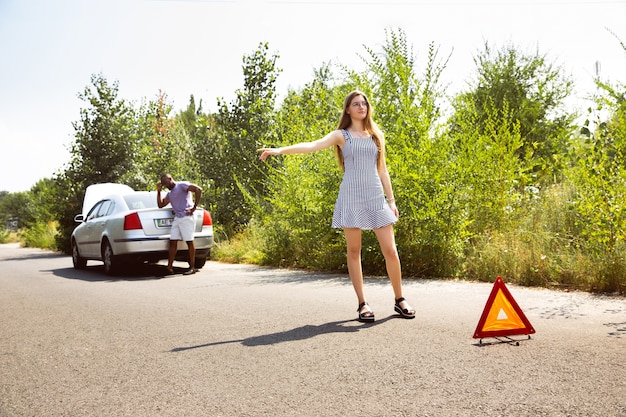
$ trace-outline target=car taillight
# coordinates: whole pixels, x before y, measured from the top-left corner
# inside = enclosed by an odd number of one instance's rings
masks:
[[[210,213],[209,214],[208,210],[204,210],[203,218],[203,222],[202,225],[205,226],[212,226],[212,219]]]
[[[138,213],[132,213],[130,214],[125,216],[124,221],[124,230],[133,230],[142,229],[142,227],[140,219]]]

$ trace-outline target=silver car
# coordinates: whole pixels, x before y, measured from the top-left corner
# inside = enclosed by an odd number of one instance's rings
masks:
[[[134,191],[129,187],[118,184],[98,184],[88,187],[83,206],[83,213],[76,215],[74,219],[79,224],[74,230],[71,237],[72,257],[74,268],[85,269],[88,260],[103,261],[105,273],[111,275],[119,271],[122,265],[130,263],[155,263],[163,259],[167,259],[171,226],[174,216],[171,207],[158,208],[156,192]],[[194,213],[196,224],[194,237],[196,251],[195,268],[202,268],[210,254],[214,239],[211,215],[207,210],[199,208]],[[180,241],[176,260],[188,261],[187,243]],[[99,198],[100,194],[111,192],[115,193]]]

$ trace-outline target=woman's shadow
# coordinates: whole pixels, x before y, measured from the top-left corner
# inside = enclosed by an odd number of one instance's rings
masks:
[[[245,346],[260,346],[271,345],[286,342],[302,340],[308,339],[322,334],[339,333],[353,333],[358,332],[362,329],[381,324],[395,316],[390,316],[371,323],[360,323],[357,326],[353,325],[347,326],[344,324],[358,322],[355,319],[331,322],[319,325],[307,325],[286,331],[251,337],[243,339],[215,342],[192,346],[178,347],[171,350],[170,352],[181,352],[201,348],[234,343],[240,343]]]

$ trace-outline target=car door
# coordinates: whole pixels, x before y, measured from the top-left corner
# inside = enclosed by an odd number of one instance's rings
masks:
[[[106,228],[107,214],[111,212],[113,202],[110,200],[103,200],[98,202],[91,211],[87,218],[86,225],[85,247],[87,247],[87,255],[90,257],[99,257],[101,254],[101,237],[105,228]]]
[[[77,229],[75,234],[76,240],[79,250],[83,257],[87,257],[92,258],[96,252],[94,248],[98,246],[98,242],[93,240],[93,230],[94,220],[103,201],[100,201],[95,204],[87,214],[84,219],[84,223]]]

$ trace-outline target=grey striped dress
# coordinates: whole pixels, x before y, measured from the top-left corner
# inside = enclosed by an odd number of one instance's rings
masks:
[[[376,165],[378,150],[372,137],[358,138],[353,138],[347,130],[342,130],[345,139],[345,143],[342,150],[344,161],[345,170],[334,209],[332,228],[356,228],[367,230],[383,227],[396,222],[397,218],[388,206]]]

